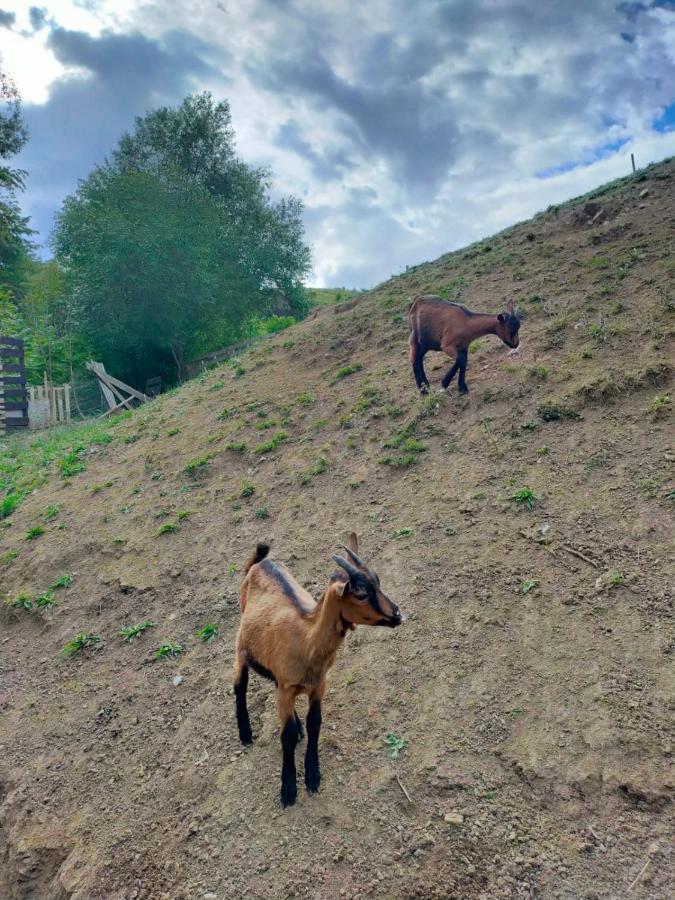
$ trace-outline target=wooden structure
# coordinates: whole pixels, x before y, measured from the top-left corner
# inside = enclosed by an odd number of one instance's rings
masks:
[[[107,373],[103,364],[95,361],[86,362],[86,368],[94,374],[98,380],[104,397],[108,405],[107,415],[125,408],[132,409],[134,400],[143,403],[149,399],[147,395],[131,387]]]
[[[28,394],[26,388],[26,371],[24,361],[24,343],[22,339],[4,336],[0,336],[0,432],[4,432],[7,427],[27,426],[29,421],[28,416]]]
[[[71,420],[70,389],[70,384],[65,384],[61,386],[57,386],[50,383],[45,372],[44,385],[29,387],[29,416],[31,428],[44,428],[62,424],[69,424]]]

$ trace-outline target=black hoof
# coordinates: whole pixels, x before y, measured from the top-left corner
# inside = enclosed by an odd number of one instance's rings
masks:
[[[427,395],[429,392],[429,385],[420,385],[419,390],[421,395]]]
[[[282,785],[280,797],[282,807],[286,808],[295,804],[297,796],[297,789],[295,784],[291,785]]]
[[[253,742],[253,736],[252,732],[250,728],[246,729],[239,732],[240,740],[243,745],[251,745]]]
[[[462,395],[467,395],[469,394],[469,390],[467,386],[461,387],[460,385],[459,389],[459,393]]]
[[[305,778],[305,782],[306,788],[308,793],[313,794],[318,792],[320,785],[321,779],[320,772],[314,773],[306,773]]]

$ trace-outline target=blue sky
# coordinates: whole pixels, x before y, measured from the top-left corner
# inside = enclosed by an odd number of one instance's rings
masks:
[[[55,211],[76,185],[148,108],[179,101],[188,93],[207,89],[231,105],[239,152],[250,164],[271,166],[275,174],[274,192],[303,198],[307,235],[314,253],[313,283],[365,288],[410,265],[433,258],[630,171],[630,152],[640,166],[675,153],[675,1],[611,2],[599,0],[416,0],[248,0],[186,3],[179,0],[56,0],[33,6],[21,0],[0,0],[0,64],[13,75],[22,93],[31,139],[18,162],[30,173],[22,203],[42,241],[47,242]]]

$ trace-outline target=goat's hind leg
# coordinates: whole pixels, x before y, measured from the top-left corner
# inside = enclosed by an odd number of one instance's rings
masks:
[[[249,668],[246,659],[245,651],[241,650],[237,650],[235,665],[234,690],[236,705],[236,716],[240,740],[242,744],[249,745],[253,742],[253,738],[247,706],[247,700],[248,674]]]
[[[295,758],[295,751],[298,740],[298,731],[294,707],[295,701],[295,690],[291,688],[277,688],[277,705],[281,729],[281,740],[283,756],[281,779],[281,792],[280,797],[282,806],[286,807],[295,803],[297,795],[297,788]]]
[[[418,388],[423,395],[429,392],[429,383],[423,366],[424,352],[421,346],[412,333],[409,339],[409,357],[416,383]]]

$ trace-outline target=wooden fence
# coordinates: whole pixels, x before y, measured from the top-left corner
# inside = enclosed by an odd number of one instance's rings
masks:
[[[49,382],[45,373],[43,385],[29,387],[29,415],[31,428],[42,428],[71,423],[70,384],[59,386],[54,385]]]
[[[24,343],[21,339],[4,336],[0,336],[0,432],[4,432],[8,426],[28,426],[28,394],[26,388],[26,371],[24,363]]]

